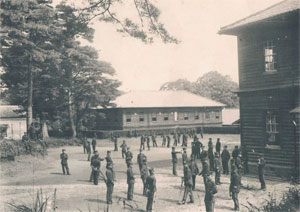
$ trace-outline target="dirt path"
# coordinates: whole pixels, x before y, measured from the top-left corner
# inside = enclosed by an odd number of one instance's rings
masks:
[[[16,162],[1,163],[1,180],[0,184],[1,198],[1,211],[8,211],[6,202],[11,202],[28,204],[32,203],[37,190],[42,188],[44,193],[49,196],[52,195],[55,188],[57,189],[57,201],[58,211],[88,211],[89,207],[92,211],[104,211],[106,208],[106,186],[102,180],[97,187],[88,181],[91,171],[87,157],[83,152],[82,147],[65,147],[69,156],[69,164],[71,175],[69,176],[62,174],[59,156],[61,148],[48,149],[48,156],[44,158],[38,157],[23,156],[18,158]],[[202,177],[197,177],[196,191],[194,192],[195,204],[178,205],[179,195],[182,197],[183,193],[180,188],[181,178],[183,174],[181,163],[179,162],[178,172],[180,176],[178,177],[171,175],[171,149],[158,147],[145,152],[148,158],[148,165],[155,168],[155,172],[158,189],[155,206],[155,211],[205,211],[204,202],[204,188]],[[114,161],[117,179],[114,189],[113,198],[113,204],[108,211],[143,211],[146,206],[146,198],[142,196],[142,183],[139,175],[138,166],[134,165],[134,171],[136,178],[134,197],[134,201],[124,202],[129,205],[123,208],[123,199],[127,196],[126,171],[126,167],[120,152],[112,152],[112,157]],[[267,181],[268,189],[267,191],[258,190],[259,187],[258,180],[244,177],[242,182],[245,186],[249,185],[253,190],[248,190],[242,189],[239,197],[242,211],[246,209],[242,204],[246,205],[248,201],[255,204],[259,204],[268,194],[268,192],[274,192],[280,193],[288,189],[288,184]],[[232,211],[233,203],[228,194],[229,182],[229,176],[222,176],[221,181],[224,183],[218,187],[215,210],[221,212]],[[228,144],[230,149],[239,144],[239,135],[211,135],[214,141],[220,136],[222,142]],[[107,150],[112,150],[113,144],[106,140],[99,140],[97,147],[101,157],[104,157]],[[136,157],[138,153],[139,139],[131,138],[133,139],[126,139],[132,150],[134,155],[134,163],[136,162]],[[105,161],[101,168],[105,174]],[[161,140],[158,138],[158,144],[161,145]],[[208,135],[203,140],[208,141]],[[121,144],[121,138],[118,143]],[[190,147],[187,152],[190,153]]]

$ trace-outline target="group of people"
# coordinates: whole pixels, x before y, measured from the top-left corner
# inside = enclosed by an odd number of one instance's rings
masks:
[[[28,132],[30,132],[28,136],[27,132],[24,132],[24,134],[22,137],[22,145],[24,146],[26,153],[31,154],[32,154],[34,145],[38,144],[41,146],[41,150],[40,152],[43,157],[46,155],[47,155],[47,145],[43,138],[43,134],[41,133],[37,133],[38,132],[34,131],[35,133],[34,133],[30,131]]]
[[[181,154],[183,169],[182,183],[184,187],[183,197],[180,204],[186,204],[189,195],[190,203],[194,203],[194,199],[193,192],[196,186],[196,176],[202,176],[205,189],[205,197],[204,199],[206,211],[209,212],[214,210],[214,195],[218,192],[217,185],[221,185],[221,170],[223,170],[223,174],[229,175],[229,160],[231,173],[229,190],[229,194],[232,198],[234,203],[234,210],[239,211],[239,203],[238,196],[241,186],[242,164],[240,148],[236,145],[230,156],[227,145],[225,145],[221,153],[221,142],[219,138],[217,139],[214,152],[214,147],[211,137],[208,142],[208,149],[206,150],[204,146],[194,134],[192,136],[194,140],[192,143],[192,153],[189,158],[187,154],[187,145],[183,145],[182,151],[176,151],[176,146],[174,145],[171,152],[173,168],[173,175],[177,175],[177,166],[178,160],[177,155]],[[114,163],[111,156],[111,152],[107,150],[107,154],[105,158],[101,158],[92,141],[94,155],[92,157],[88,156],[92,171],[90,177],[90,181],[97,185],[99,178],[103,179],[107,187],[107,204],[112,204],[112,195],[114,187],[115,177]],[[143,184],[143,195],[147,197],[147,202],[146,211],[149,212],[153,210],[153,205],[155,201],[155,195],[157,190],[156,185],[156,180],[153,168],[148,167],[147,162],[147,156],[143,153],[144,149],[142,142],[146,143],[149,136],[141,135],[141,143],[137,157],[137,163],[139,168],[141,180]],[[133,200],[134,187],[135,181],[135,176],[133,172],[133,154],[124,140],[120,147],[122,151],[122,157],[125,161],[127,168],[127,182],[128,186],[127,197],[128,200]],[[261,154],[258,160],[258,171],[262,189],[266,189],[264,177],[265,160]],[[61,162],[63,174],[70,174],[67,162],[68,158],[64,148],[61,157]],[[91,154],[90,142],[85,139],[85,144],[84,153]],[[106,171],[105,176],[101,171],[101,161],[106,160]],[[118,151],[117,138],[114,138],[115,147],[114,151]],[[202,166],[202,170],[200,170],[197,164],[197,159],[200,159]],[[213,172],[215,172],[215,177],[214,182],[211,177]],[[194,149],[200,145],[199,152]],[[152,136],[152,143],[156,136]],[[96,144],[96,136],[93,139]],[[162,137],[164,144],[164,134]],[[155,146],[156,141],[152,144]],[[167,142],[167,135],[165,137]]]

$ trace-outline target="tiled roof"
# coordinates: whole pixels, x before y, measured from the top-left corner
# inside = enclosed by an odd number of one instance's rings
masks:
[[[0,119],[3,118],[20,118],[25,117],[25,114],[23,113],[17,112],[22,109],[22,108],[16,105],[0,105]]]
[[[186,91],[132,91],[121,96],[116,99],[113,103],[115,103],[117,108],[152,108],[173,107],[224,107],[225,105],[215,101],[193,94]]]
[[[226,34],[227,32],[245,25],[249,24],[263,20],[282,14],[286,13],[300,9],[300,0],[285,0],[263,10],[253,14],[245,18],[235,22],[229,25],[222,27],[219,32],[221,34]]]

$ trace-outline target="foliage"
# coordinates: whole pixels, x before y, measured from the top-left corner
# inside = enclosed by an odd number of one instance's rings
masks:
[[[234,92],[238,90],[238,85],[229,78],[231,77],[222,75],[216,71],[211,71],[198,78],[195,82],[191,82],[185,79],[180,79],[176,81],[172,82],[167,82],[161,86],[160,90],[185,90],[198,95],[209,98],[216,101],[220,102],[226,105],[227,107],[234,108],[238,107],[238,96]]]

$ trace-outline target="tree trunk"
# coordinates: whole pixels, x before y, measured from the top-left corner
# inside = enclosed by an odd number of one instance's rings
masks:
[[[33,87],[33,78],[32,71],[30,65],[31,62],[29,58],[28,73],[28,79],[27,98],[27,116],[26,120],[27,124],[27,133],[29,133],[29,129],[32,123],[33,112],[32,111],[32,105]]]
[[[72,133],[72,136],[73,138],[76,137],[77,133],[76,135],[76,127],[74,121],[74,114],[72,106],[72,102],[71,89],[68,89],[68,107],[69,117],[70,125]]]

